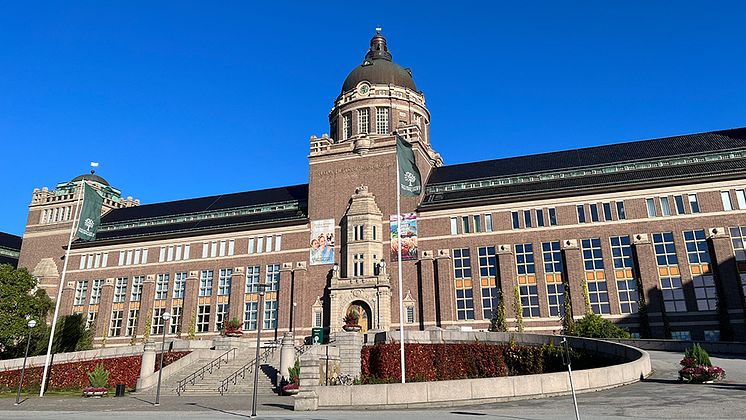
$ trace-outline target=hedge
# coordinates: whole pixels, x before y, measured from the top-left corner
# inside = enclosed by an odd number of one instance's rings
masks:
[[[481,378],[546,373],[567,370],[562,361],[562,354],[560,348],[551,344],[540,346],[520,346],[514,343],[501,345],[495,345],[479,343],[467,344],[405,344],[405,356],[407,380],[414,382]],[[362,347],[361,383],[389,383],[401,381],[399,343],[386,343]],[[583,369],[609,365],[611,361],[585,352],[572,349],[571,354],[574,369]]]
[[[140,373],[141,362],[142,356],[127,356],[125,357],[99,359],[55,364],[51,367],[48,384],[48,390],[67,390],[82,389],[89,386],[88,372],[93,371],[97,364],[102,363],[110,373],[108,383],[110,389],[119,384],[125,384],[128,389],[134,389]],[[42,377],[43,365],[40,366],[27,367],[24,378],[24,390],[39,390]],[[21,370],[15,370],[0,372],[0,392],[17,389],[20,378]],[[164,366],[174,362],[190,352],[167,352],[164,358]],[[160,361],[160,354],[156,356],[155,369],[158,370]]]

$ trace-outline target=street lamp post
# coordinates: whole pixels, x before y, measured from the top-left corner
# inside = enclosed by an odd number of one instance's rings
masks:
[[[25,371],[26,364],[29,350],[31,338],[31,330],[36,326],[36,321],[32,319],[27,322],[28,331],[28,335],[27,344],[25,352],[23,365],[18,387],[17,393],[16,400],[14,405],[20,405],[20,396],[22,384],[24,379]]]
[[[261,283],[257,285],[258,289],[259,299],[257,310],[257,330],[256,349],[254,373],[253,391],[252,410],[251,416],[252,418],[256,417],[258,390],[258,372],[260,367],[260,363],[259,359],[260,355],[260,338],[262,326],[262,319],[261,315],[263,310],[263,301],[266,285],[267,284]]]
[[[161,381],[162,375],[163,365],[165,350],[165,339],[168,320],[169,320],[171,316],[169,312],[164,312],[161,316],[164,322],[163,323],[162,347],[160,359],[160,364],[158,378],[157,391],[156,395],[155,406],[159,405],[161,385]]]

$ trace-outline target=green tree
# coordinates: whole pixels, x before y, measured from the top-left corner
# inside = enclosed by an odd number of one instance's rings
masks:
[[[497,290],[497,297],[498,301],[497,308],[493,310],[491,319],[490,324],[489,331],[494,332],[507,332],[507,326],[505,310],[505,306],[501,290]]]
[[[567,334],[573,336],[593,338],[630,338],[629,332],[617,326],[610,321],[596,314],[590,313],[573,323],[572,327]]]
[[[37,280],[24,268],[15,270],[10,264],[2,264],[0,268],[0,306],[0,359],[23,357],[28,336],[27,318],[37,320],[37,326],[32,330],[31,343],[37,342],[44,334],[47,316],[52,306],[51,300],[43,289],[38,288]]]
[[[517,332],[523,332],[523,310],[520,293],[520,290],[518,286],[514,286],[514,300],[513,304],[516,317],[516,326]]]

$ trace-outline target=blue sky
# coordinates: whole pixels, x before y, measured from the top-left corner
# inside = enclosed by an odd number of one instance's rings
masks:
[[[434,2],[163,2],[66,2],[0,3],[0,142],[5,157],[0,169],[5,184],[0,212],[0,231],[22,235],[33,188],[54,185],[89,170],[89,161],[100,161],[99,173],[126,195],[149,203],[307,182],[308,137],[328,132],[328,113],[347,73],[361,62],[375,27],[381,25],[396,63],[412,68],[418,88],[424,91],[432,115],[431,142],[449,164],[695,132],[746,126],[746,2],[584,1],[556,2],[460,2],[441,6]]]

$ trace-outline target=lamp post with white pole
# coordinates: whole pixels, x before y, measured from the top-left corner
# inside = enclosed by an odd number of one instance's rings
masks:
[[[165,338],[167,327],[167,323],[171,316],[169,312],[164,312],[161,316],[164,322],[163,323],[162,347],[161,351],[159,371],[156,398],[154,406],[158,406],[159,404],[160,394],[163,365],[165,350]]]
[[[27,322],[28,331],[28,335],[27,344],[25,352],[23,365],[18,387],[17,393],[16,400],[14,405],[20,405],[20,395],[25,373],[25,369],[29,350],[31,338],[31,330],[36,326],[36,321],[32,319]]]
[[[252,409],[251,417],[254,418],[256,417],[258,390],[258,373],[260,366],[260,340],[263,318],[262,320],[263,300],[267,284],[263,283],[257,284],[259,297],[257,309],[257,331],[256,348],[254,372],[253,392]]]

